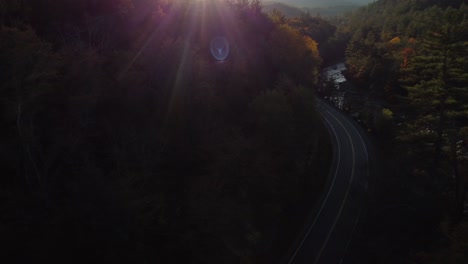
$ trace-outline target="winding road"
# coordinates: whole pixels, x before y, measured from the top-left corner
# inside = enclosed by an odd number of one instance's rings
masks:
[[[361,214],[368,186],[368,182],[370,175],[370,155],[369,148],[370,144],[365,132],[356,122],[324,101],[318,100],[317,105],[323,121],[329,132],[333,146],[333,157],[329,179],[307,227],[304,231],[302,238],[298,240],[290,255],[284,263],[293,264],[306,263],[310,264],[325,263],[329,264],[338,263],[346,263],[346,255]]]

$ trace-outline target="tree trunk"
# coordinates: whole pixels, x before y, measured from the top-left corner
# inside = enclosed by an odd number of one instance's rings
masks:
[[[462,217],[464,204],[463,192],[464,182],[463,178],[459,176],[458,164],[456,144],[456,140],[453,134],[450,137],[450,156],[451,156],[450,160],[455,186],[454,201],[453,224],[457,225],[456,224],[460,222]]]
[[[456,195],[457,200],[456,201],[456,210],[454,219],[453,223],[454,225],[458,224],[463,220],[465,203],[468,193],[468,179],[467,175],[468,171],[462,169],[461,172],[463,173],[459,173],[458,166],[457,167],[457,177],[459,178],[457,182],[460,185],[456,187],[458,191]],[[467,162],[465,160],[464,164],[456,164],[458,165],[462,168],[467,168],[468,166]]]

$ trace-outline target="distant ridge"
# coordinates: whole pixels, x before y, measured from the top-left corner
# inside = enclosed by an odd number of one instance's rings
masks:
[[[280,11],[287,17],[294,17],[299,16],[305,13],[306,13],[306,11],[297,7],[291,6],[283,3],[277,2],[265,2],[264,5],[264,12],[265,10],[268,14],[269,13],[276,9],[276,10]]]
[[[290,6],[298,7],[299,9],[304,8],[316,8],[320,7],[322,8],[326,7],[349,6],[361,6],[376,1],[374,0],[265,0],[263,1],[265,5],[265,7],[268,3],[275,2],[280,2]]]
[[[347,12],[353,11],[360,7],[359,5],[355,5],[351,4],[335,6],[323,7],[305,7],[301,8],[280,2],[264,1],[264,12],[270,13],[275,9],[282,12],[286,17],[295,17],[299,16],[308,12],[312,15],[333,16],[346,13]]]

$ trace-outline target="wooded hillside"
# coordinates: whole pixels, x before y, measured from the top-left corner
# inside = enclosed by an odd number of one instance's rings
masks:
[[[329,153],[328,139],[314,108],[315,99],[313,88],[317,82],[321,60],[316,42],[286,24],[282,24],[263,13],[259,1],[112,0],[96,1],[0,0],[0,85],[1,129],[0,229],[3,257],[21,263],[33,262],[198,263],[270,263],[276,261],[301,227],[306,211],[302,210],[303,203],[313,201],[320,192],[328,169]],[[228,41],[230,52],[225,60],[217,61],[210,52],[210,44],[216,36]]]

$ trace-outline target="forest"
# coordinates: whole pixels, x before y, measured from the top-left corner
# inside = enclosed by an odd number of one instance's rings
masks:
[[[370,252],[354,256],[366,263],[466,263],[468,242],[467,201],[468,179],[468,7],[463,1],[409,0],[380,0],[372,3],[344,17],[337,31],[343,32],[349,41],[345,50],[347,70],[346,75],[360,92],[365,101],[357,109],[361,120],[374,137],[375,144],[380,150],[381,172],[375,181],[375,197],[368,207],[369,212],[355,250]]]
[[[321,61],[316,40],[300,33],[283,21],[281,15],[271,16],[263,12],[260,1],[116,0],[70,0],[56,1],[0,0],[0,84],[2,176],[0,180],[0,229],[3,258],[18,263],[36,262],[193,263],[272,263],[281,257],[302,226],[307,210],[303,210],[306,201],[313,201],[319,195],[327,175],[330,156],[328,136],[316,113],[314,88],[318,83]],[[210,42],[216,38],[226,39],[230,48],[230,55],[220,62],[210,54]]]
[[[326,18],[305,13],[292,17],[277,10],[265,10],[261,0],[0,0],[0,111],[1,137],[0,217],[1,257],[15,263],[40,262],[191,263],[279,263],[302,231],[313,204],[318,200],[326,183],[333,154],[329,135],[316,108],[316,99],[324,95],[320,88],[330,84],[320,73],[324,67],[344,60],[348,83],[359,95],[359,101],[349,100],[344,112],[354,116],[367,131],[377,151],[378,171],[373,177],[365,208],[348,251],[349,263],[466,263],[468,259],[468,219],[467,215],[468,167],[468,6],[461,0],[378,0],[347,14]],[[215,40],[225,44],[222,48],[210,49]],[[221,58],[214,53],[228,52]]]

